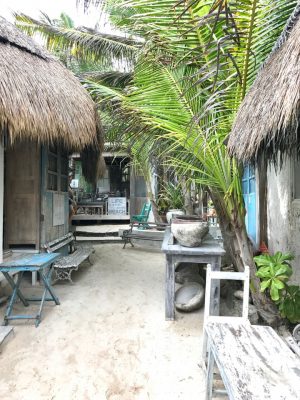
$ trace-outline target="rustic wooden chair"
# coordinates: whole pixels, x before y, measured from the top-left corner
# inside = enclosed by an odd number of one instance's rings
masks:
[[[151,203],[144,203],[143,207],[142,208],[141,213],[137,215],[133,215],[132,218],[132,222],[144,223],[148,221],[149,216],[151,209]]]

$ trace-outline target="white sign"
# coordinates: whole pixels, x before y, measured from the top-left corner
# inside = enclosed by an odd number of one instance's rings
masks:
[[[71,188],[75,188],[74,189],[79,187],[79,180],[77,179],[72,179],[70,186]]]
[[[126,215],[126,197],[109,197],[108,200],[108,214],[113,215]]]

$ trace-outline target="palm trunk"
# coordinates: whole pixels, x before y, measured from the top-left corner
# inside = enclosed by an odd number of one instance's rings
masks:
[[[260,281],[256,274],[256,267],[255,263],[253,259],[253,249],[252,244],[248,237],[245,225],[243,220],[241,225],[236,226],[235,230],[236,238],[240,252],[240,257],[242,260],[244,265],[248,265],[250,270],[250,279],[251,285],[250,285],[253,302],[256,307],[258,312],[265,322],[273,326],[278,324],[279,320],[279,315],[278,310],[274,303],[267,297],[265,293],[260,291]]]
[[[191,197],[191,189],[190,184],[186,182],[186,178],[182,176],[181,183],[183,189],[184,197],[184,207],[186,214],[191,215],[193,215],[193,205]]]
[[[147,195],[150,201],[152,208],[153,215],[154,217],[155,223],[162,223],[163,221],[161,216],[159,215],[157,205],[155,199],[155,197],[152,191],[152,187],[151,184],[150,179],[145,179],[147,191]]]
[[[235,216],[234,221],[231,220],[225,210],[223,202],[220,198],[213,193],[210,194],[216,208],[217,214],[219,218],[221,231],[224,241],[224,247],[233,264],[238,271],[244,271],[244,266],[248,264],[250,271],[250,288],[253,302],[256,307],[258,312],[264,321],[270,325],[276,325],[279,320],[279,314],[275,305],[266,295],[266,294],[260,291],[260,281],[256,275],[256,266],[253,259],[253,247],[251,242],[248,237],[244,220],[242,216]]]

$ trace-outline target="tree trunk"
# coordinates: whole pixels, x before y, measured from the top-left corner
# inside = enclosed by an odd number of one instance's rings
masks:
[[[190,184],[187,183],[185,177],[182,177],[181,182],[182,187],[184,195],[184,208],[185,210],[187,215],[193,215],[193,206],[191,196],[191,189]]]
[[[224,241],[224,247],[233,264],[238,271],[244,271],[244,266],[248,264],[250,271],[250,288],[253,302],[256,307],[258,312],[264,321],[270,325],[274,326],[278,324],[280,317],[276,305],[267,297],[265,293],[260,291],[260,279],[255,275],[256,271],[256,266],[253,257],[253,246],[247,234],[246,227],[242,216],[234,216],[234,221],[230,220],[226,211],[222,200],[213,193],[209,193],[212,199],[216,208],[217,214],[219,218],[221,231]]]
[[[152,189],[151,183],[149,179],[145,179],[147,190],[147,195],[150,201],[154,218],[156,224],[157,223],[162,223],[163,221],[161,216],[159,215],[157,206]]]
[[[280,318],[278,310],[276,306],[272,300],[267,297],[265,293],[260,291],[260,281],[256,274],[256,267],[255,263],[253,259],[253,251],[252,244],[248,237],[244,223],[239,227],[235,228],[236,237],[239,247],[240,253],[240,257],[245,265],[248,265],[250,270],[250,279],[251,285],[250,285],[253,302],[256,307],[258,312],[263,319],[265,321],[270,325],[274,326],[278,324]]]

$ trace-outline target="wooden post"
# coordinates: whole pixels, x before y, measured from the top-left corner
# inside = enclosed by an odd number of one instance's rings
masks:
[[[175,266],[173,263],[172,256],[168,255],[166,255],[166,264],[165,285],[165,319],[168,320],[174,320],[175,318],[175,307],[174,303],[175,291]]]

